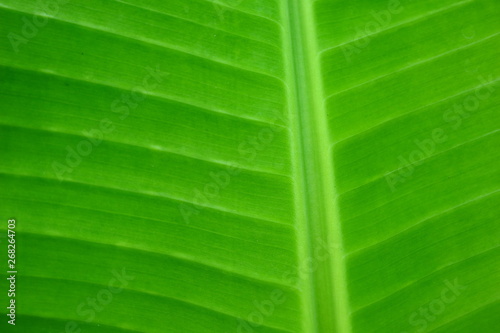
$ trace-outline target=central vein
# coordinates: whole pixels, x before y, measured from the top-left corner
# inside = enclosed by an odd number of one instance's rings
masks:
[[[283,0],[285,27],[285,57],[289,87],[290,111],[296,182],[297,226],[299,249],[300,286],[303,293],[304,315],[304,332],[311,333],[351,333],[350,316],[341,226],[339,215],[330,140],[327,119],[314,21],[313,0]],[[321,244],[328,244],[326,256]]]

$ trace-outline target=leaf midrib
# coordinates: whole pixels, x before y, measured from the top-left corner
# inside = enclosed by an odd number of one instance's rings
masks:
[[[292,128],[292,152],[296,152],[293,156],[294,172],[297,180],[295,189],[297,208],[297,229],[299,241],[299,270],[306,273],[299,277],[303,290],[304,332],[329,332],[350,333],[351,329],[342,237],[338,208],[337,197],[331,152],[331,141],[326,120],[327,114],[321,76],[320,59],[316,37],[313,3],[300,0],[286,0],[284,7],[285,35],[284,40],[285,60],[290,91],[290,113]],[[316,257],[315,251],[318,240],[334,246],[329,248],[326,261]],[[316,269],[307,269],[310,262],[317,263]]]

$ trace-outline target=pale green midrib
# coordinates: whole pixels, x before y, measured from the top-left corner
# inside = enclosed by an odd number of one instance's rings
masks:
[[[303,333],[322,333],[327,332],[348,333],[352,331],[351,326],[341,226],[339,217],[330,141],[321,75],[319,56],[314,23],[313,1],[303,0],[283,0],[284,24],[284,45],[287,74],[290,90],[290,114],[292,129],[292,137],[294,173],[296,180],[295,186],[297,214],[297,227],[299,247],[299,267],[306,272],[309,257],[318,263],[318,268],[303,276],[300,281],[303,292]],[[315,246],[320,238],[331,246],[329,256],[323,261],[315,257]]]

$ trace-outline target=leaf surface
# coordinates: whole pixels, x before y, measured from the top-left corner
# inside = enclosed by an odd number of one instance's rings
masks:
[[[0,0],[0,121],[1,235],[7,235],[7,219],[16,218],[17,327],[1,322],[2,331],[35,332],[261,332],[265,333],[496,332],[500,329],[499,310],[499,149],[499,4],[496,0],[391,1],[289,0],[83,0],[39,2]],[[2,269],[2,290],[8,290],[6,269]],[[0,239],[5,249],[8,237]]]

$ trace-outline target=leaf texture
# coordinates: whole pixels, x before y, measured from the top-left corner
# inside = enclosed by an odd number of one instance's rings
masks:
[[[499,3],[495,0],[355,0],[108,0],[48,0],[40,2],[0,0],[0,135],[1,235],[7,234],[7,219],[16,218],[17,279],[17,328],[7,324],[5,306],[1,332],[116,332],[243,333],[496,332],[500,329],[499,310],[499,166]],[[6,269],[2,269],[2,290],[8,290]],[[122,281],[118,291],[111,286]]]

